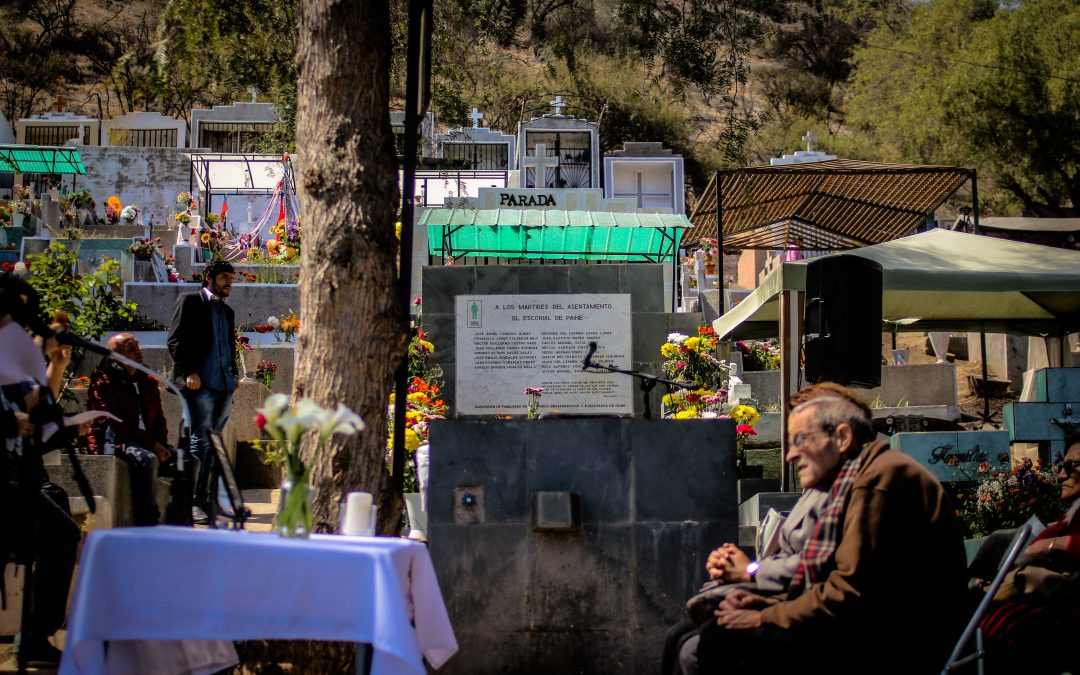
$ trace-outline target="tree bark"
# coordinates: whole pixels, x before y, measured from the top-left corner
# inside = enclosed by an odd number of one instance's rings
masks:
[[[300,300],[301,329],[293,392],[296,397],[309,396],[325,407],[341,401],[362,417],[368,428],[353,437],[337,437],[325,446],[313,469],[315,531],[337,531],[339,505],[346,491],[371,491],[379,508],[379,533],[395,535],[401,516],[401,500],[392,492],[385,464],[388,394],[392,389],[393,375],[407,348],[406,326],[395,295],[397,241],[393,230],[398,198],[397,165],[389,119],[390,26],[387,0],[302,0],[297,49],[298,87],[296,135],[298,152],[298,190],[303,209],[303,237]]]

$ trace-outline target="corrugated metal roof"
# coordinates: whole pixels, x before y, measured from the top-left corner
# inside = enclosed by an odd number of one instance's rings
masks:
[[[0,150],[0,171],[16,173],[53,174],[85,174],[86,172],[77,149],[73,147],[58,147],[23,145],[1,145]]]
[[[722,189],[723,247],[780,249],[799,238],[803,249],[836,250],[884,242],[914,232],[938,206],[968,180],[972,171],[958,167],[879,163],[838,159],[821,162],[778,166],[752,167],[719,173]],[[684,238],[684,244],[698,242],[702,237],[715,236],[717,201],[715,175],[691,215],[692,228]]]
[[[421,216],[419,224],[428,228],[429,255],[444,257],[481,257],[607,260],[653,262],[675,258],[682,234],[690,224],[684,215],[619,213],[552,210],[515,210],[429,209]]]

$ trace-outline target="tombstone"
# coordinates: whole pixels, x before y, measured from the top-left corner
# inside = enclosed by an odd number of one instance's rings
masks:
[[[479,125],[482,114],[474,107],[472,113],[473,124],[471,128],[454,129],[444,133],[436,134],[435,139],[438,149],[438,154],[449,168],[483,171],[495,170],[502,171],[511,171],[516,169],[516,139],[513,135],[505,134]]]
[[[424,328],[436,349],[430,361],[444,370],[445,398],[454,406],[447,416],[521,415],[524,411],[523,387],[543,386],[545,380],[553,383],[550,397],[546,386],[541,405],[553,409],[560,395],[582,379],[582,362],[589,340],[598,342],[597,360],[628,364],[634,369],[658,374],[663,359],[658,350],[670,332],[695,333],[699,317],[665,312],[665,289],[668,278],[658,264],[610,264],[606,265],[501,265],[430,267],[423,268]],[[629,401],[625,389],[615,392],[613,380],[588,378],[596,384],[585,387],[605,390],[618,405],[567,409],[562,412],[603,412],[640,416],[644,405],[636,383],[628,380],[618,387],[630,386]],[[460,388],[486,387],[485,380],[493,380],[495,373],[523,378],[500,390],[458,393]],[[472,320],[471,311],[459,307],[460,297],[479,302],[475,327],[461,321]],[[657,388],[649,395],[653,412],[659,415],[661,390]],[[512,340],[498,336],[509,332],[531,335]],[[581,296],[614,296],[595,303]],[[625,297],[629,296],[629,310],[618,316]],[[520,346],[497,346],[515,340]],[[475,370],[476,364],[487,366],[486,370]],[[492,324],[492,314],[500,317]]]
[[[562,114],[565,103],[559,96],[551,104],[557,112],[518,124],[518,164],[521,168],[520,187],[591,188],[600,187],[599,174],[599,144],[597,124]]]
[[[605,195],[610,198],[629,198],[634,200],[635,210],[639,212],[668,213],[683,213],[685,209],[685,196],[683,166],[683,158],[664,148],[661,142],[626,142],[622,150],[616,151],[604,157]]]
[[[980,480],[979,467],[984,461],[993,468],[1008,468],[1010,464],[1010,436],[1008,431],[963,431],[959,432],[904,432],[893,435],[890,441],[891,446],[909,455],[926,468],[941,482],[974,482]]]
[[[15,144],[17,142],[15,132],[11,125],[1,110],[0,112],[0,144],[5,145]]]
[[[419,144],[419,157],[424,158],[433,158],[437,156],[437,149],[435,129],[436,125],[436,117],[434,111],[428,111],[421,121]],[[391,130],[394,136],[395,146],[399,162],[403,160],[404,154],[405,113],[390,111]]]
[[[100,137],[100,119],[69,112],[48,112],[43,114],[17,120],[15,124],[16,142],[19,144],[45,146],[62,146],[72,141],[81,146],[98,146]]]
[[[131,147],[186,148],[186,122],[182,120],[166,116],[156,112],[132,112],[118,118],[102,121],[101,145],[112,147],[120,146]]]
[[[791,154],[786,154],[779,158],[770,158],[770,166],[779,166],[806,163],[813,163],[837,159],[836,155],[829,155],[823,152],[813,150],[813,143],[818,139],[812,131],[808,131],[801,139],[807,143],[807,150],[799,150]]]
[[[275,107],[272,103],[238,102],[230,105],[221,105],[208,109],[192,109],[191,114],[191,147],[221,153],[252,153],[260,138],[273,132],[279,118]]]

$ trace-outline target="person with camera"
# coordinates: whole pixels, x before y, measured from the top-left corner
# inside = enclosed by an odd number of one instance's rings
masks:
[[[16,655],[21,666],[45,666],[59,663],[60,651],[48,641],[50,636],[63,625],[80,533],[70,514],[67,493],[49,481],[42,458],[45,451],[67,440],[78,431],[60,426],[60,430],[43,440],[45,426],[62,418],[55,401],[72,351],[50,337],[39,344],[28,334],[27,328],[39,335],[52,335],[52,330],[45,327],[38,314],[36,294],[29,285],[8,273],[0,276],[0,444],[0,511],[11,516],[0,520],[0,567],[14,561],[33,566],[33,582],[28,592],[29,609],[16,640]]]
[[[119,421],[103,417],[94,420],[88,440],[91,452],[95,454],[114,454],[128,465],[131,483],[134,521],[137,526],[154,526],[161,520],[155,494],[158,473],[173,466],[175,455],[168,445],[168,431],[157,382],[145,373],[106,356],[90,375],[87,409],[107,411],[118,417]],[[143,361],[140,345],[132,333],[121,333],[109,338],[107,345],[113,351],[138,363]]]

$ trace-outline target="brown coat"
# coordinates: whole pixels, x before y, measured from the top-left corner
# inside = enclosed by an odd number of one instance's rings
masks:
[[[836,640],[836,649],[845,650],[856,644],[872,653],[880,646],[879,655],[920,661],[939,670],[958,636],[967,609],[963,599],[966,582],[966,561],[960,526],[954,506],[939,482],[912,458],[877,441],[863,451],[870,453],[851,490],[843,516],[842,537],[835,554],[836,567],[823,582],[812,585],[800,597],[769,606],[762,612],[762,624],[814,639]],[[913,661],[910,667],[920,670]]]

